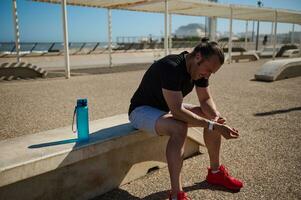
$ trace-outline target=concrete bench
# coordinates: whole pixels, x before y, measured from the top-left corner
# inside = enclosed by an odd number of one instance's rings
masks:
[[[300,57],[300,49],[288,49],[290,50],[286,50],[283,54],[282,56],[285,57],[293,58],[298,57]]]
[[[123,114],[90,122],[90,140],[85,143],[76,143],[76,134],[71,132],[71,126],[56,129],[36,134],[0,141],[0,199],[88,199],[104,193],[147,174],[150,170],[161,168],[166,166],[165,153],[165,149],[168,138],[167,136],[160,137],[151,135],[135,129],[128,122],[127,115]],[[198,154],[200,145],[203,145],[201,129],[191,128],[190,127],[186,143],[185,158]]]
[[[236,61],[234,62],[239,62],[241,60],[255,61],[259,60],[259,56],[255,53],[257,52],[245,52],[237,53],[239,52],[234,52],[232,55],[232,60]]]
[[[262,58],[269,58],[273,57],[273,52],[274,54],[273,47],[274,46],[269,46],[271,45],[267,46],[266,46],[258,52],[259,57]],[[275,48],[275,52],[276,54],[280,51],[281,47],[281,45],[277,45]]]
[[[264,64],[259,71],[255,74],[255,78],[256,80],[269,81],[281,80],[282,79],[294,77],[301,76],[301,58],[288,58],[290,59],[285,59],[269,61]]]
[[[250,52],[232,52],[231,57],[232,55],[232,61],[238,62],[242,60],[253,61],[259,60],[259,57],[256,52],[254,52],[248,51]],[[227,62],[229,58],[229,56],[227,53],[225,57],[225,62]]]
[[[276,45],[275,50],[275,55],[276,53],[275,57],[282,57],[285,51],[292,49],[298,49],[298,47],[296,45],[292,44],[287,44],[285,45]],[[259,56],[262,58],[266,58],[273,57],[273,52],[274,54],[273,47],[274,46],[266,46],[259,52]]]

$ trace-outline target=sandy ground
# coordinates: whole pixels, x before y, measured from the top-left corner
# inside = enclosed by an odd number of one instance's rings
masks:
[[[301,77],[293,78],[270,83],[253,81],[254,74],[266,60],[261,60],[256,62],[226,64],[210,79],[210,87],[214,98],[221,113],[228,119],[228,123],[239,130],[241,135],[240,139],[227,141],[223,140],[221,160],[230,170],[230,174],[244,180],[245,186],[239,193],[233,193],[219,187],[209,186],[204,180],[208,163],[208,156],[206,149],[202,149],[202,154],[184,161],[183,172],[183,182],[184,188],[192,199],[301,199],[301,134]],[[22,81],[0,82],[0,140],[39,132],[64,126],[71,125],[74,106],[77,98],[87,97],[89,102],[90,118],[92,120],[127,112],[129,101],[143,75],[145,68],[137,71],[126,71],[118,73],[108,73],[93,75],[75,76],[68,80],[61,77],[45,79]],[[151,173],[140,179],[132,182],[95,199],[123,199],[167,199],[166,192],[169,188],[169,176],[166,168]],[[193,93],[184,100],[190,103],[197,103],[197,96]]]

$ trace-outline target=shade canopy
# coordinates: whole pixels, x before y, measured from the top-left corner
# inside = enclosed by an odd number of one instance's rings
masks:
[[[253,6],[247,6],[227,4],[223,4],[204,1],[198,0],[169,0],[168,2],[169,6],[168,11],[171,14],[176,14],[194,16],[203,16],[223,18],[230,18],[230,7],[233,11],[233,19],[244,20],[256,20],[262,21],[273,22],[276,11],[277,13],[277,22],[299,24],[301,24],[301,12],[297,11],[281,9],[265,8],[261,8]],[[106,8],[127,10],[136,11],[159,13],[165,13],[164,0],[67,0],[67,4],[71,5],[93,7]],[[57,3],[61,3],[61,0],[30,0],[33,1],[42,2]]]

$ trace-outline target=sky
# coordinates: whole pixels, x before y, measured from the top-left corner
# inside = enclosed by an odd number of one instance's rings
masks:
[[[56,4],[43,3],[24,0],[17,0],[17,4],[20,32],[20,42],[59,42],[63,41],[63,32],[61,6]],[[72,6],[67,7],[68,16],[69,42],[106,42],[108,37],[107,24],[107,9]],[[164,32],[164,15],[160,14],[128,11],[116,10],[112,10],[112,33],[113,41],[116,41],[116,37],[121,36],[149,36],[150,34],[154,36],[163,36]],[[12,9],[12,0],[0,0],[0,42],[9,42],[14,41],[14,33]],[[263,0],[264,7],[287,9],[301,11],[301,0]],[[205,23],[205,17],[199,17],[176,15],[172,15],[172,33],[179,27],[191,23]],[[257,0],[218,0],[219,3],[247,5],[257,6]],[[225,19],[218,19],[217,24],[217,31],[222,33],[228,31],[229,20]],[[233,20],[233,33],[245,32],[245,21]],[[277,29],[277,33],[286,33],[292,30],[292,24],[278,23]],[[271,23],[263,22],[260,25],[260,34],[271,34]],[[301,25],[295,25],[295,31],[301,31]],[[252,27],[249,22],[249,31],[252,31]]]

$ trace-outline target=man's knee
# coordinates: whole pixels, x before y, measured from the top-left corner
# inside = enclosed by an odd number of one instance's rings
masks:
[[[184,122],[178,121],[177,121],[173,127],[170,127],[170,135],[171,137],[180,141],[182,141],[186,139],[188,130],[188,124]]]

